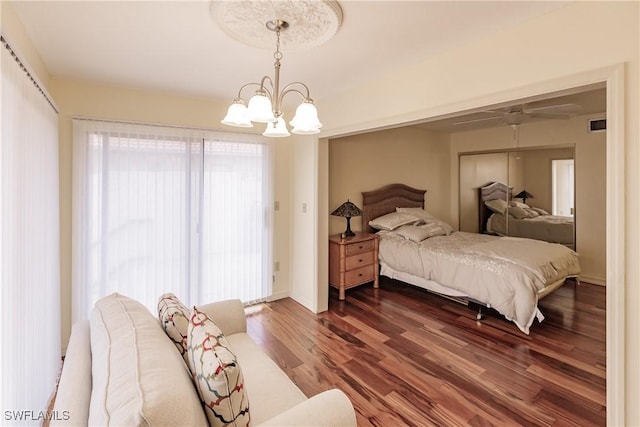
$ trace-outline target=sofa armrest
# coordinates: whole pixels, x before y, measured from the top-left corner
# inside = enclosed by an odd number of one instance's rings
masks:
[[[312,426],[316,427],[341,426],[357,426],[355,411],[348,397],[341,390],[333,389],[318,394],[309,399],[270,419],[262,423],[261,426]]]
[[[87,425],[92,387],[92,359],[90,337],[90,325],[88,320],[81,320],[73,324],[72,331],[68,345],[53,408],[60,418],[55,418],[51,421],[50,426],[78,426]]]
[[[238,333],[246,333],[247,327],[244,308],[242,302],[238,299],[232,299],[206,304],[198,307],[198,309],[206,314],[212,319],[225,335],[232,335]]]

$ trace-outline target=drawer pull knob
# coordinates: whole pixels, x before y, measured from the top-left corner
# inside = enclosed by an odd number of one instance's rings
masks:
[[[361,259],[359,259],[359,262],[361,263],[364,261]]]
[[[359,249],[363,249],[363,246],[361,245],[360,244]]]
[[[360,272],[359,277],[362,277],[364,275],[361,273]]]

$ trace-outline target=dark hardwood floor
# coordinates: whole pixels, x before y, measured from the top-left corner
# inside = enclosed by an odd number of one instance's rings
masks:
[[[350,398],[355,408],[359,426],[488,425],[606,425],[605,287],[570,282],[540,302],[539,306],[546,318],[542,323],[535,322],[529,335],[524,334],[512,323],[493,312],[487,313],[481,323],[475,321],[476,310],[405,284],[381,277],[380,290],[365,285],[349,290],[345,301],[339,301],[332,289],[328,311],[316,316],[290,298],[247,308],[248,333],[285,371],[307,396],[335,387],[342,389]]]

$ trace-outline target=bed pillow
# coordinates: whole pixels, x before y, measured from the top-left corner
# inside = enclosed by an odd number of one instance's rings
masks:
[[[504,215],[507,211],[508,207],[508,204],[506,200],[500,199],[495,199],[493,200],[485,201],[484,204],[491,210],[496,213]]]
[[[509,207],[509,214],[515,218],[517,219],[521,219],[532,218],[537,216],[539,215],[535,212],[528,209],[523,208],[515,206],[511,207]]]
[[[419,242],[429,238],[437,236],[446,235],[446,232],[438,225],[434,223],[422,225],[421,226],[411,225],[406,225],[399,228],[394,231],[398,234],[407,239],[415,242]]]
[[[419,218],[405,213],[392,212],[369,221],[369,226],[375,229],[380,230],[392,231],[404,225],[413,224],[419,222]]]
[[[231,349],[229,342],[215,323],[205,314],[194,307],[188,326],[188,362],[195,385],[205,410],[205,414],[212,427],[223,426],[237,427],[249,425],[250,418],[248,397],[241,368],[235,355]]]
[[[518,207],[526,209],[530,208],[530,206],[525,203],[512,200],[507,204],[511,207]]]
[[[187,331],[189,320],[191,316],[191,311],[172,293],[166,293],[160,297],[157,305],[158,311],[158,318],[163,329],[167,335],[175,345],[187,364]]]
[[[409,207],[405,208],[401,207],[397,207],[396,211],[400,213],[405,213],[416,217],[420,219],[422,223],[427,224],[437,224],[444,231],[446,235],[450,234],[454,231],[452,226],[444,221],[432,215],[425,210],[421,208],[417,207]]]
[[[536,212],[540,215],[551,215],[548,212],[540,208],[535,207],[531,207],[530,209]]]

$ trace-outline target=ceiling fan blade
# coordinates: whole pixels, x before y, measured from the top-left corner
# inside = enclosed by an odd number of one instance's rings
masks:
[[[579,111],[581,107],[576,104],[569,103],[563,104],[546,106],[531,108],[527,108],[522,111],[528,113],[532,113],[543,112],[546,110],[554,110],[560,112],[565,111]]]
[[[527,113],[526,115],[530,117],[530,118],[545,119],[569,119],[574,116],[574,115],[566,113]]]
[[[479,119],[466,120],[458,122],[455,122],[454,125],[462,125],[481,122],[485,122],[494,121],[498,122],[503,120],[503,116],[493,116],[495,117],[477,118]]]

